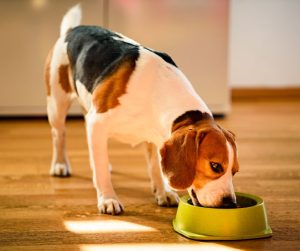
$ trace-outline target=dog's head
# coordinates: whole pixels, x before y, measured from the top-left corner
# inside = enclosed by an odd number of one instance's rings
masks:
[[[185,190],[187,189],[194,205],[200,205],[209,207],[232,206],[236,203],[236,199],[233,187],[232,180],[233,175],[238,171],[239,167],[237,159],[237,151],[235,141],[235,137],[233,133],[222,128],[216,124],[212,118],[208,116],[200,121],[194,122],[189,119],[185,119],[179,123],[173,126],[173,131],[170,138],[164,145],[160,151],[162,159],[162,170],[164,175],[167,179],[170,187],[176,190]]]

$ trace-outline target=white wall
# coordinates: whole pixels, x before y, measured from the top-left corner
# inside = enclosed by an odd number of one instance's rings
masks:
[[[300,86],[300,0],[231,0],[230,19],[230,38],[229,61],[229,82],[232,87],[277,87]]]

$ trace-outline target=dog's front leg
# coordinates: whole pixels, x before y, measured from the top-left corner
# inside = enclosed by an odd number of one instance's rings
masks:
[[[106,214],[113,214],[111,215],[120,214],[124,210],[123,206],[118,199],[112,185],[111,179],[111,175],[109,169],[109,164],[107,146],[107,140],[108,140],[106,128],[105,123],[96,120],[88,116],[86,120],[88,142],[90,158],[90,163],[93,173],[93,182],[97,192],[98,206],[100,212]]]
[[[162,174],[161,169],[159,158],[159,154],[157,148],[154,144],[150,143],[146,143],[146,157],[148,165],[149,177],[150,175],[152,190],[154,194],[158,205],[161,206],[177,206],[179,201],[179,198],[176,192],[171,191],[167,184],[164,182]]]

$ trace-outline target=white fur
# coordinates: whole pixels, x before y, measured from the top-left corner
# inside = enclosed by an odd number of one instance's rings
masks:
[[[151,52],[141,48],[140,51],[140,56],[136,64],[136,68],[131,76],[127,85],[126,93],[119,98],[120,105],[108,111],[104,114],[95,114],[95,119],[103,120],[105,117],[110,119],[105,123],[109,124],[108,136],[130,144],[135,145],[144,141],[152,142],[160,149],[164,142],[170,137],[172,124],[177,117],[190,110],[199,110],[203,112],[211,113],[201,98],[197,95],[192,86],[180,70],[164,61],[159,57]],[[95,109],[92,105],[91,110]]]
[[[79,100],[87,112],[85,116],[91,167],[93,171],[93,181],[97,192],[98,206],[101,213],[118,214],[124,209],[117,197],[112,185],[107,148],[107,140],[112,137],[133,145],[146,141],[154,144],[156,149],[160,149],[165,141],[170,137],[172,124],[175,119],[187,111],[192,110],[197,110],[211,114],[204,102],[196,93],[191,84],[180,70],[150,51],[140,47],[140,55],[136,63],[136,67],[127,84],[126,93],[118,98],[120,104],[104,113],[98,113],[92,103],[92,96],[79,81],[75,82],[79,96]],[[55,46],[50,70],[51,78],[51,95],[48,99],[48,114],[53,133],[53,147],[54,151],[51,172],[53,174],[64,175],[70,171],[69,165],[65,149],[65,118],[73,96],[73,93],[65,93],[58,82],[57,70],[60,65],[69,63],[66,54],[66,46],[64,42],[64,36],[68,29],[79,25],[81,16],[80,6],[75,6],[64,16],[61,26],[61,36]],[[157,151],[148,164],[153,184],[157,190],[156,197],[159,205],[174,205],[178,203],[178,196],[169,189],[165,184],[162,177],[159,162],[159,155]],[[137,45],[139,44],[123,35],[120,40]]]
[[[61,23],[60,30],[60,35],[61,37],[65,35],[69,29],[73,28],[79,25],[80,25],[82,15],[81,14],[81,9],[80,4],[78,4],[74,6],[65,14]]]
[[[90,160],[93,171],[93,179],[98,195],[98,207],[101,212],[114,214],[120,213],[123,209],[122,204],[118,200],[112,185],[109,170],[109,163],[107,151],[107,139],[113,137],[121,141],[134,145],[145,141],[152,142],[158,150],[170,136],[172,123],[179,116],[189,110],[198,110],[211,114],[208,108],[194,90],[192,86],[180,70],[169,64],[153,53],[142,48],[140,50],[140,57],[136,63],[136,67],[127,84],[126,94],[122,95],[119,99],[120,105],[103,113],[96,113],[96,109],[91,102],[91,95],[86,95],[80,88],[80,83],[76,84],[79,89],[79,94],[82,104],[92,104],[86,115],[86,120]],[[167,203],[176,204],[179,198],[164,184],[160,169],[158,155],[149,166],[152,180],[156,187],[157,191],[156,197],[159,204],[163,205]],[[111,211],[112,207],[116,210]]]
[[[236,202],[236,197],[234,191],[232,180],[232,170],[234,158],[234,153],[231,144],[227,141],[226,143],[228,151],[228,161],[229,159],[228,167],[225,173],[219,178],[208,183],[202,188],[198,189],[193,186],[188,189],[190,195],[192,188],[195,192],[199,202],[202,206],[213,207],[217,207],[221,205],[223,197],[228,196],[232,198],[233,202]]]
[[[122,34],[117,32],[114,32],[123,38],[115,37],[114,35],[113,39],[123,41],[130,44],[137,45],[139,46],[140,44],[134,40],[129,38]]]
[[[148,171],[150,178],[151,182],[152,190],[154,194],[158,205],[163,206],[173,206],[177,205],[179,201],[179,197],[178,196],[175,192],[171,191],[164,179],[160,165],[160,155],[155,145],[151,143],[147,143],[146,146],[146,154],[148,167]]]
[[[93,105],[86,116],[92,167],[94,171],[94,183],[98,193],[98,205],[101,212],[111,213],[104,208],[112,208],[111,203],[117,203],[121,211],[122,205],[117,199],[111,183],[111,179],[108,169],[108,161],[106,141],[109,137],[113,137],[119,140],[134,145],[144,141],[151,142],[160,150],[162,144],[171,136],[171,125],[176,118],[188,110],[199,110],[211,114],[207,107],[194,90],[191,84],[181,72],[177,68],[170,65],[154,54],[144,49],[140,49],[140,56],[136,64],[136,68],[129,80],[125,94],[119,98],[120,105],[110,110],[103,114],[97,114]],[[172,192],[168,188],[163,181],[159,164],[159,158],[157,154],[149,163],[149,170],[153,185],[156,189],[156,197],[159,205],[163,205],[169,203],[173,205],[178,202],[178,197]],[[115,212],[119,213],[119,209]]]
[[[89,111],[91,107],[92,97],[91,93],[87,91],[86,87],[78,80],[76,80],[76,85],[78,96],[78,100],[80,104],[84,109],[85,111]]]
[[[108,138],[107,135],[108,125],[101,120],[96,118],[94,112],[89,112],[86,116],[86,121],[88,144],[89,148],[90,162],[91,167],[93,171],[93,180],[97,193],[98,203],[98,207],[101,213],[116,214],[120,214],[123,210],[123,205],[119,201],[113,188],[111,180],[111,175],[109,169],[109,164],[107,148],[107,142]]]

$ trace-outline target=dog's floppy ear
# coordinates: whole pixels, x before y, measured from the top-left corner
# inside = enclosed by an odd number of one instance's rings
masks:
[[[161,161],[163,174],[167,177],[169,184],[173,189],[178,190],[184,190],[191,186],[195,177],[196,170],[196,166],[198,157],[199,146],[202,140],[205,135],[205,132],[198,132],[197,130],[189,129],[182,132],[177,132],[172,135],[171,139],[166,142],[160,151],[162,159]]]

